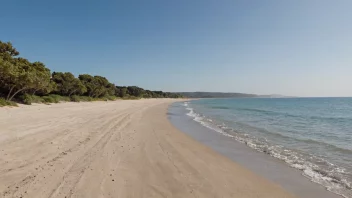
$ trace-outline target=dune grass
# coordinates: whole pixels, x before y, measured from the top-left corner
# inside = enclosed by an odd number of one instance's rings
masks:
[[[5,100],[5,99],[0,97],[0,107],[5,106],[17,106],[17,103],[10,101]]]

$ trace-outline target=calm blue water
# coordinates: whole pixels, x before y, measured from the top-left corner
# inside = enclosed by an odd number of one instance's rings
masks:
[[[311,180],[324,186],[330,191],[351,198],[352,192],[352,98],[288,98],[284,99],[258,98],[249,98],[245,99],[208,99],[196,100],[184,103],[184,105],[189,111],[188,115],[194,118],[194,120],[212,129],[217,132],[241,142],[256,150],[285,161],[290,166],[302,170],[302,174]]]

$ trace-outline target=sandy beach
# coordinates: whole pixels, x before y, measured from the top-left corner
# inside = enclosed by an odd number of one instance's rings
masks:
[[[33,197],[37,198],[60,197],[64,198],[73,197],[91,198],[104,197],[236,197],[244,198],[265,197],[293,197],[279,186],[255,174],[189,137],[174,127],[167,118],[167,108],[176,99],[150,99],[123,101],[83,103],[65,103],[49,105],[37,104],[30,106],[22,106],[15,108],[0,108],[0,197]]]

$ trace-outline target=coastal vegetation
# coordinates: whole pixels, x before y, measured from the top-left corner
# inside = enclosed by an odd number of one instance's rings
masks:
[[[69,72],[51,72],[44,63],[38,61],[32,62],[22,57],[19,57],[19,53],[13,45],[9,42],[4,42],[0,41],[0,106],[10,105],[17,106],[16,102],[27,104],[36,103],[57,103],[61,101],[71,101],[75,102],[84,101],[109,100],[115,100],[119,98],[124,99],[157,98],[181,98],[181,94],[168,92],[144,90],[145,89],[135,86],[117,86],[109,81],[108,79],[102,76],[86,74],[81,74],[77,77]]]

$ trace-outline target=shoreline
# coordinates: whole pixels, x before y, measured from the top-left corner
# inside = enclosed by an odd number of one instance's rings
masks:
[[[221,132],[215,130],[200,124],[200,123],[193,120],[193,117],[189,116],[189,111],[180,103],[175,103],[169,107],[169,120],[174,126],[194,139],[211,148],[217,152],[227,157],[237,163],[247,168],[257,174],[269,180],[282,186],[286,190],[300,197],[309,198],[337,198],[341,196],[329,191],[323,186],[309,180],[309,178],[303,176],[301,171],[288,166],[286,163],[278,159],[257,151],[234,139],[227,136]]]
[[[182,100],[164,99],[149,99],[146,100],[85,103],[65,103],[50,105],[37,105],[14,108],[0,109],[0,157],[0,196],[5,197],[98,197],[102,196],[123,197],[242,197],[248,198],[261,197],[295,197],[275,183],[261,177],[193,139],[174,127],[167,117],[169,104]]]

